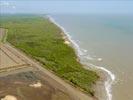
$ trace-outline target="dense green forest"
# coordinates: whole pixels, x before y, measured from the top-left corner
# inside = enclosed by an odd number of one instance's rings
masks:
[[[45,17],[42,17],[34,15],[2,15],[4,16],[0,16],[0,27],[7,29],[8,29],[7,37],[7,41],[9,42],[17,48],[24,52],[28,55],[32,57],[43,64],[43,67],[47,68],[47,69],[52,71],[53,73],[62,78],[66,81],[74,85],[75,87],[79,87],[84,91],[93,96],[94,92],[92,86],[98,79],[99,77],[96,73],[96,72],[83,68],[81,64],[76,60],[77,58],[76,54],[73,48],[65,44],[61,34],[62,30]]]

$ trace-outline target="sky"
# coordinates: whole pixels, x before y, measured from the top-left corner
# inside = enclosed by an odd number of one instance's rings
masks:
[[[36,13],[40,14],[51,13],[118,13],[124,13],[133,14],[133,0],[0,0],[0,13]]]

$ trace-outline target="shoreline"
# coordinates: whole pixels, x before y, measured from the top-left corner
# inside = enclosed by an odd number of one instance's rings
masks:
[[[89,69],[96,71],[96,73],[100,76],[100,80],[97,81],[95,86],[95,83],[93,87],[95,91],[95,93],[96,93],[94,97],[97,96],[95,97],[99,99],[97,100],[103,100],[103,94],[104,95],[105,95],[105,98],[104,99],[107,100],[112,100],[112,96],[111,92],[112,92],[111,88],[113,83],[115,79],[115,75],[110,71],[103,67],[98,66],[91,64],[86,64],[81,62],[80,60],[80,56],[83,52],[82,53],[81,49],[77,43],[73,40],[72,39],[71,37],[65,29],[54,20],[54,18],[48,15],[47,18],[48,16],[48,20],[49,20],[54,24],[61,29],[63,38],[65,41],[69,41],[65,43],[69,45],[70,45],[74,50],[76,53],[78,61],[82,64],[84,68]],[[99,88],[101,90],[103,90],[107,93],[104,94],[105,93],[101,93],[101,91],[98,92]],[[100,98],[99,96],[100,94]],[[102,94],[102,98],[101,97]]]

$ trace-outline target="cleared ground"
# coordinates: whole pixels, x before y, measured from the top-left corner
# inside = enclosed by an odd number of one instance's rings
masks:
[[[4,69],[13,67],[17,67],[21,66],[28,65],[28,63],[22,59],[20,58],[22,57],[20,57],[5,46],[5,44],[1,44],[0,53],[0,54],[2,58],[0,61],[0,69]]]
[[[6,95],[10,95],[14,96],[19,100],[71,100],[73,99],[61,90],[57,88],[51,84],[48,84],[50,83],[46,81],[38,75],[36,74],[39,72],[36,73],[32,71],[27,71],[29,72],[23,72],[15,74],[9,75],[4,77],[0,77],[0,98],[4,98]]]

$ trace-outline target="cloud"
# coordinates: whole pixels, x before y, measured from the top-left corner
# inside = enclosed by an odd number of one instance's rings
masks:
[[[5,1],[0,1],[0,8],[9,8],[16,9],[16,6],[9,2]]]
[[[0,7],[6,7],[10,6],[9,2],[4,1],[0,1]]]
[[[16,6],[12,6],[13,9],[16,9]]]

